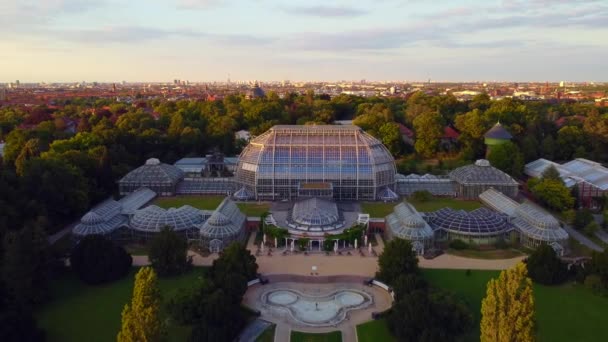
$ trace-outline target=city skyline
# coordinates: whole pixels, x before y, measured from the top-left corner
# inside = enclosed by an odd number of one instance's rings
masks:
[[[22,82],[88,81],[111,82],[120,80],[150,82],[166,81],[177,78],[194,82],[219,80],[306,80],[319,81],[367,79],[371,81],[392,80],[490,81],[607,81],[608,73],[602,63],[608,55],[608,3],[595,0],[556,1],[544,0],[520,1],[438,1],[431,4],[418,0],[402,0],[364,1],[354,4],[344,1],[293,1],[288,4],[272,1],[173,0],[133,1],[123,4],[115,0],[86,1],[82,0],[14,1],[0,0],[0,19],[4,24],[0,47],[0,82],[10,82],[18,79]]]

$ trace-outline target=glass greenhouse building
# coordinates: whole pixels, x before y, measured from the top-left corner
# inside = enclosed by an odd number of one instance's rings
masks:
[[[154,191],[160,196],[173,196],[176,192],[177,184],[184,179],[184,172],[178,168],[172,165],[162,163],[157,159],[153,158],[147,160],[145,164],[131,171],[121,179],[119,181],[119,190],[121,195],[126,195],[135,191],[142,187],[146,187]]]
[[[212,253],[219,252],[233,241],[245,241],[246,237],[246,216],[241,212],[236,204],[227,197],[222,202],[206,221],[200,227],[200,236],[201,246],[205,247]]]
[[[488,189],[493,188],[501,192],[510,197],[517,197],[518,189],[518,183],[510,176],[504,172],[490,165],[489,161],[484,159],[480,159],[473,164],[457,168],[449,173],[449,178],[455,182],[458,196],[465,199],[478,199],[479,195]]]
[[[562,254],[567,246],[569,236],[567,232],[561,227],[559,222],[551,215],[539,207],[529,202],[519,203],[506,196],[500,192],[494,189],[490,189],[478,196],[482,202],[491,208],[507,215],[511,218],[510,221],[520,234],[520,241],[523,246],[534,249],[542,244],[547,244],[551,246],[555,249],[557,253]]]
[[[396,169],[393,157],[382,143],[356,126],[348,125],[320,125],[316,126],[278,125],[252,140],[240,155],[236,171],[236,181],[257,199],[273,200],[282,199],[294,199],[298,197],[299,189],[306,189],[308,183],[320,184],[327,183],[332,190],[334,200],[377,200],[386,188],[394,190]]]
[[[412,241],[415,250],[418,255],[422,255],[424,252],[424,248],[428,248],[432,246],[434,234],[432,229],[422,216],[411,204],[403,202],[395,206],[393,213],[389,214],[386,218],[387,234],[389,239],[396,237]]]
[[[451,241],[457,239],[464,241],[470,244],[481,245],[490,245],[507,238],[508,232],[512,230],[512,226],[509,224],[507,215],[493,211],[487,208],[479,208],[469,212],[462,210],[455,210],[451,208],[443,208],[434,212],[426,214],[427,220],[436,232],[436,238],[440,241]]]

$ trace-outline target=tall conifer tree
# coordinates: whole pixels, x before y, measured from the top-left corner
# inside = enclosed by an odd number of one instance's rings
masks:
[[[166,336],[164,326],[160,317],[160,306],[161,304],[160,293],[157,282],[157,277],[153,269],[149,267],[144,267],[136,274],[132,300],[130,304],[126,304],[122,314],[122,325],[117,337],[117,342],[153,342],[165,340]]]
[[[534,329],[534,300],[531,280],[527,275],[526,265],[520,262],[514,268],[502,271],[498,279],[492,279],[488,282],[486,298],[482,299],[481,342],[509,342],[513,341],[524,342],[530,342],[535,340]]]

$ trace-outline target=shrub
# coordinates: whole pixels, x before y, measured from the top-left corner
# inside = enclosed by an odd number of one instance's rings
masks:
[[[130,270],[132,263],[132,257],[126,252],[122,246],[118,246],[100,235],[90,235],[81,240],[74,248],[70,257],[70,263],[72,268],[81,280],[89,284],[99,284],[117,280],[125,276]]]
[[[562,214],[563,219],[569,224],[573,224],[574,220],[576,216],[576,211],[572,209],[570,209],[563,211]]]
[[[433,196],[432,195],[429,191],[423,190],[421,191],[414,191],[416,192],[412,193],[411,198],[413,201],[422,202],[427,202],[431,200]]]
[[[594,221],[592,221],[583,228],[583,232],[587,235],[591,236],[592,235],[598,230],[600,229],[600,226]]]
[[[452,240],[449,244],[449,247],[456,250],[463,250],[469,248],[469,246],[465,241],[458,239],[454,239],[456,240]]]
[[[504,239],[500,238],[494,244],[495,248],[500,249],[506,249],[510,247],[508,242]]]
[[[592,274],[590,275],[589,275],[585,278],[584,285],[589,289],[595,293],[600,294],[604,293],[605,291],[604,285],[602,283],[600,276],[596,274]]]

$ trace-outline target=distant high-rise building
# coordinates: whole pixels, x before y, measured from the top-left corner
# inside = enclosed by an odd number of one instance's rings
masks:
[[[0,88],[0,102],[5,101],[6,101],[7,97],[7,93],[5,88]]]
[[[20,81],[18,80],[17,79],[15,83],[18,87],[20,85]]]
[[[559,86],[561,87],[565,87],[565,81],[560,81]]]

